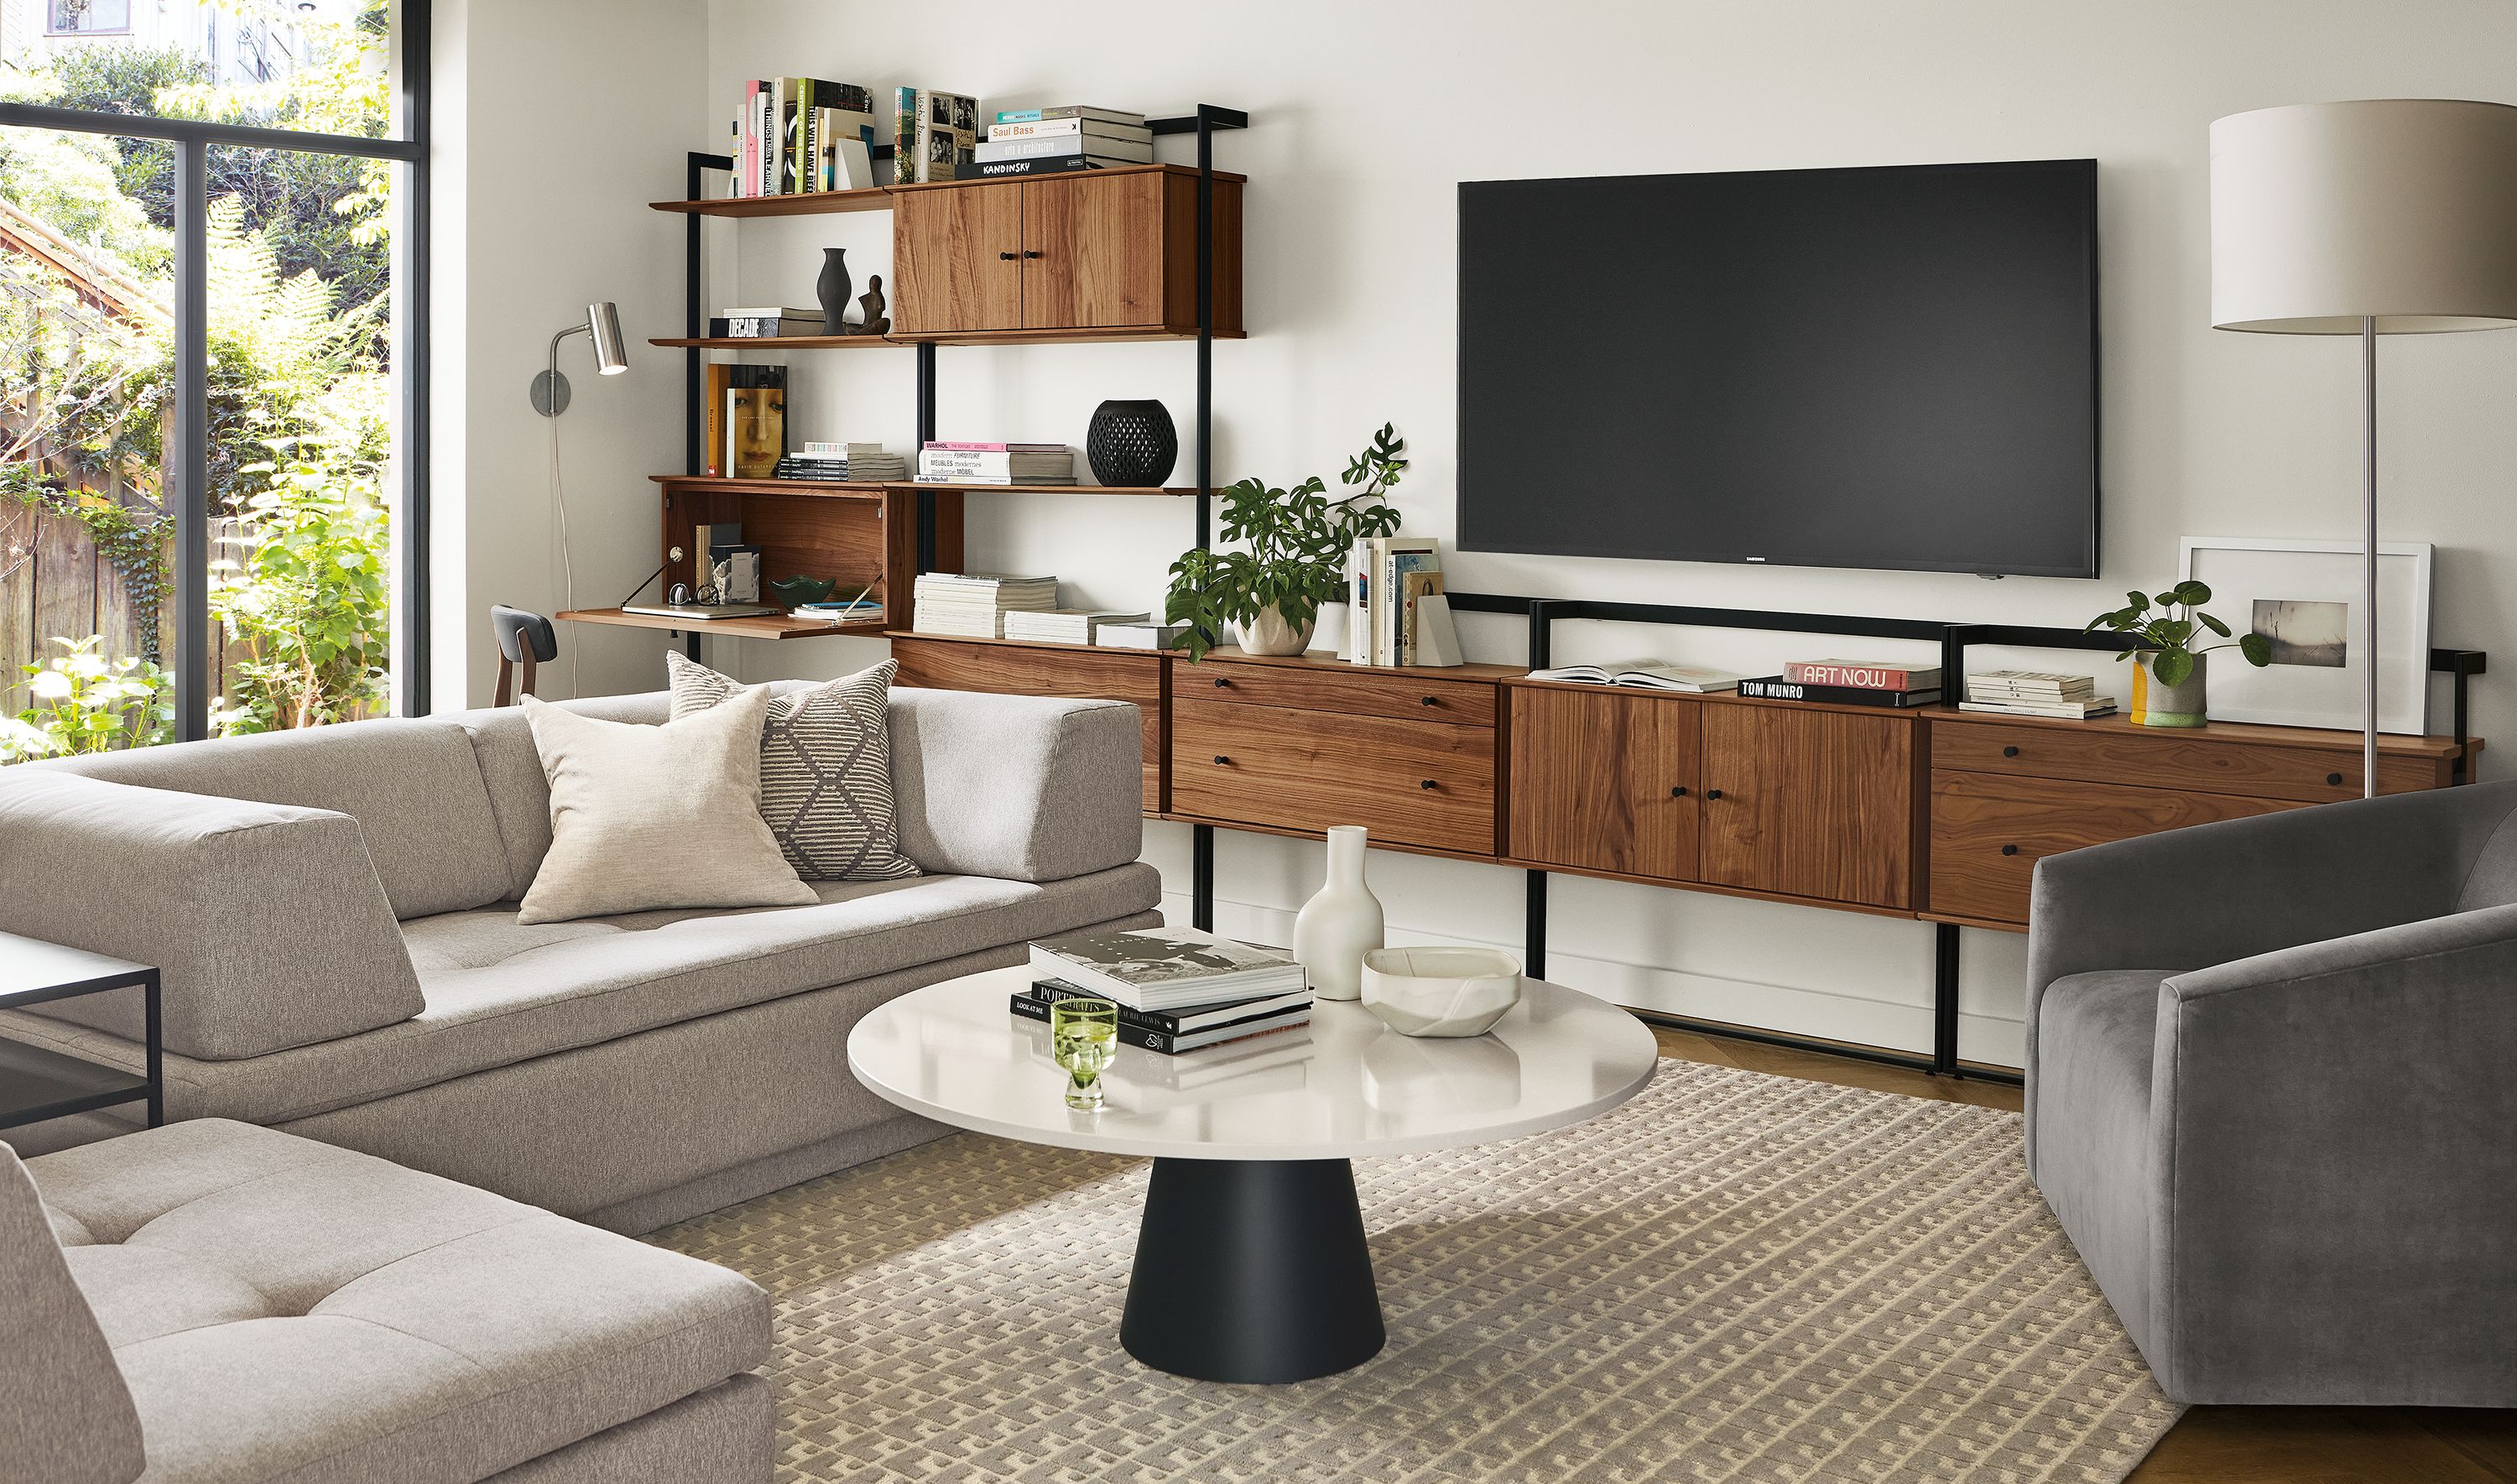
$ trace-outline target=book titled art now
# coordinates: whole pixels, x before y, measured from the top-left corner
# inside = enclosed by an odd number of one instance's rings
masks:
[[[1896,692],[1937,690],[1941,684],[1941,669],[1937,666],[1912,666],[1863,660],[1826,659],[1787,662],[1781,678],[1796,684]]]

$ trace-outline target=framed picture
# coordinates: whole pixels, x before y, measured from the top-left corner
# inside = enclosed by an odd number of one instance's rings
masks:
[[[2251,629],[2271,641],[2273,662],[2261,669],[2245,664],[2233,650],[2217,655],[2209,675],[2210,715],[2219,720],[2359,730],[2363,724],[2362,553],[2358,542],[2276,538],[2186,537],[2181,542],[2183,575],[2213,589],[2208,611],[2241,634]],[[2383,733],[2426,734],[2433,546],[2418,542],[2380,542],[2378,549],[2378,726]]]

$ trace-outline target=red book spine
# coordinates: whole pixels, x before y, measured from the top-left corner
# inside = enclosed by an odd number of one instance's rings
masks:
[[[1915,690],[1917,672],[1898,667],[1825,662],[1790,662],[1785,665],[1784,678],[1795,683],[1898,692]]]

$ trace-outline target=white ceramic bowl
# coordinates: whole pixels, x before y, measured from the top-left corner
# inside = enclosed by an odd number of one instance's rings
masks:
[[[1511,956],[1488,949],[1422,948],[1376,949],[1362,955],[1361,1002],[1400,1035],[1415,1037],[1471,1037],[1485,1034],[1519,1000],[1520,965]]]

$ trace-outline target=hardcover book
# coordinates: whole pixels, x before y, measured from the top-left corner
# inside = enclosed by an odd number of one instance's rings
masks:
[[[1146,929],[1088,931],[1035,942],[1028,949],[1033,969],[1141,1010],[1172,1010],[1261,995],[1287,993],[1308,985],[1301,965],[1284,954],[1232,941],[1192,927],[1167,926]]]
[[[1825,659],[1787,662],[1781,678],[1795,682],[1821,686],[1887,691],[1918,691],[1939,689],[1941,674],[1939,666],[1921,666],[1858,660]]]
[[[1900,708],[1937,704],[1941,698],[1939,689],[1904,691],[1865,687],[1806,684],[1778,676],[1740,679],[1737,683],[1737,693],[1747,699]]]
[[[1103,167],[1092,160],[1079,155],[1064,154],[972,163],[957,166],[954,179],[964,180],[1056,174]]]
[[[1173,1035],[1122,1017],[1116,1029],[1117,1039],[1124,1043],[1162,1055],[1173,1055],[1307,1025],[1311,1013],[1306,1003],[1302,1008],[1263,1015],[1191,1034]],[[1050,1004],[1018,993],[1009,997],[1009,1009],[1018,1017],[1046,1023],[1050,1017]]]
[[[1739,676],[1706,667],[1644,659],[1600,664],[1577,664],[1530,671],[1527,679],[1626,687],[1696,694],[1710,694],[1745,687]]]
[[[978,103],[975,97],[931,90],[916,90],[915,179],[920,182],[955,180],[959,166],[974,162],[978,134]]]
[[[1034,108],[999,110],[994,116],[997,123],[1016,123],[1068,118],[1082,118],[1107,124],[1144,126],[1147,122],[1144,114],[1087,106],[1053,106]]]

